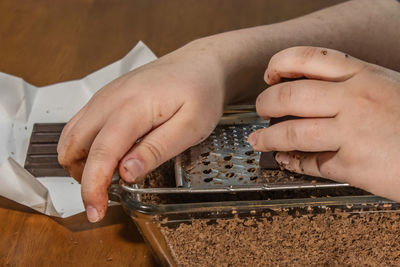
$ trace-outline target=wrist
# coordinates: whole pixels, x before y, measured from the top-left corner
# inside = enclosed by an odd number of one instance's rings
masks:
[[[263,81],[263,74],[268,63],[268,59],[264,59],[259,55],[259,51],[255,51],[250,48],[246,47],[247,39],[236,31],[233,31],[202,38],[192,41],[181,49],[190,50],[195,54],[210,58],[213,65],[218,68],[219,76],[223,86],[225,95],[225,105],[246,101],[245,102],[253,101],[260,90],[255,90],[256,87],[262,88],[266,87]]]

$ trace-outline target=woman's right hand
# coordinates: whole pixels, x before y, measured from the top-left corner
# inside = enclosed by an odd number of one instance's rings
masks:
[[[203,140],[208,136],[217,124],[222,113],[225,96],[225,87],[224,72],[216,56],[211,54],[212,50],[190,44],[176,51],[126,74],[110,83],[96,93],[84,107],[68,122],[63,131],[58,145],[59,161],[82,186],[82,196],[89,220],[95,223],[104,217],[108,202],[107,190],[114,172],[118,167],[121,177],[128,182],[137,182],[149,172],[164,162]]]

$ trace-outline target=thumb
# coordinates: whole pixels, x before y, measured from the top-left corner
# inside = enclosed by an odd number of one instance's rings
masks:
[[[196,144],[204,140],[211,132],[214,128],[216,124],[209,123],[205,120],[198,122],[194,121],[195,116],[191,115],[181,109],[178,113],[174,115],[171,119],[149,133],[126,154],[119,163],[119,171],[122,178],[126,181],[132,183],[136,183],[143,179],[146,174],[168,160]]]

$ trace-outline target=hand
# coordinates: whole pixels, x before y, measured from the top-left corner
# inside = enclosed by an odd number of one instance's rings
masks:
[[[276,154],[277,161],[288,170],[299,173],[328,178],[341,182],[347,182],[354,186],[359,187],[378,195],[400,201],[400,73],[364,62],[337,51],[322,48],[306,47],[295,47],[284,50],[273,56],[265,73],[265,81],[272,86],[259,95],[257,102],[257,111],[259,115],[266,118],[293,115],[305,118],[282,122],[265,129],[260,130],[249,136],[249,141],[257,151],[282,151]],[[308,79],[279,83],[282,77],[289,78],[307,77]]]
[[[214,56],[207,54],[204,50],[199,51],[187,46],[125,75],[113,81],[97,92],[87,104],[68,122],[63,131],[58,145],[59,161],[82,186],[82,195],[89,221],[96,222],[103,218],[107,209],[108,199],[107,191],[111,178],[117,167],[122,178],[128,182],[137,182],[150,171],[169,159],[205,139],[215,127],[222,113],[224,101],[224,83],[222,72]]]

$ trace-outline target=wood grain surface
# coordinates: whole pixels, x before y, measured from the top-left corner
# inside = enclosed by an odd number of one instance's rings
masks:
[[[296,17],[344,0],[211,0],[103,0],[0,0],[0,71],[21,77],[30,83],[39,86],[80,78],[123,57],[139,40],[143,40],[157,55],[161,56],[196,38],[229,30],[272,23]],[[95,224],[88,223],[83,213],[64,220],[46,217],[4,198],[0,198],[0,266],[153,266],[157,265],[136,227],[124,213],[120,207],[111,208],[103,222]]]

